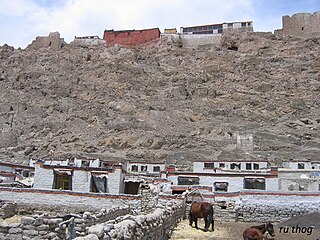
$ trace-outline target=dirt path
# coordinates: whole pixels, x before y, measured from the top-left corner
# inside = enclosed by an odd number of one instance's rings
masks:
[[[211,229],[207,232],[203,231],[204,224],[203,219],[199,221],[198,225],[201,229],[197,230],[194,226],[190,228],[188,220],[182,220],[175,229],[171,238],[173,240],[241,240],[243,231],[248,227],[254,225],[259,225],[259,223],[245,223],[241,222],[231,223],[227,223],[215,222],[215,229],[214,233]],[[280,232],[280,226],[275,225],[275,231],[276,235],[274,239],[277,240],[320,240],[320,229],[318,228],[312,229],[312,233],[308,235],[308,232],[302,233],[292,233],[292,226],[288,227],[288,232],[286,233]],[[271,239],[270,234],[268,239]]]

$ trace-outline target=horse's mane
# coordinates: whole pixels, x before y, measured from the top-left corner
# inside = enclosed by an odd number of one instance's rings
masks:
[[[251,226],[251,228],[255,228],[259,230],[266,230],[266,224],[262,224],[262,225],[255,226]]]

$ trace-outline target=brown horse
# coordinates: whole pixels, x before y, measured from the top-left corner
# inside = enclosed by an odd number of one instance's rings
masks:
[[[266,222],[268,223],[257,226],[252,226],[246,229],[245,230],[243,233],[243,239],[246,240],[263,240],[265,232],[268,232],[273,238],[275,235],[275,234],[273,226],[270,222]]]
[[[204,218],[205,224],[205,231],[207,231],[211,223],[212,225],[212,231],[214,231],[214,220],[213,215],[214,213],[213,208],[211,204],[207,202],[193,202],[191,205],[190,211],[189,214],[189,222],[191,227],[193,222],[195,222],[196,229],[198,229],[197,220],[199,218]]]

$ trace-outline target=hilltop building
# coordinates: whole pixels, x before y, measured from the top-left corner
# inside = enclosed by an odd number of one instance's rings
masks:
[[[159,28],[151,28],[153,29],[133,30],[123,30],[119,31],[109,30],[105,30],[104,33],[103,39],[106,41],[107,45],[113,45],[118,44],[124,46],[135,46],[149,42],[160,38],[160,32]]]
[[[305,38],[316,37],[320,35],[320,12],[316,12],[312,14],[308,13],[298,13],[291,16],[291,17],[287,15],[282,17],[282,32],[283,34],[292,36],[301,37]]]
[[[221,34],[227,32],[233,31],[240,32],[252,32],[253,30],[253,24],[252,20],[247,22],[234,22],[217,24],[203,25],[194,26],[188,27],[181,27],[180,29],[180,33],[183,34]]]

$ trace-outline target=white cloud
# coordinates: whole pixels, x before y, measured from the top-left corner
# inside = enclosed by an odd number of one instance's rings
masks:
[[[0,32],[0,46],[6,42],[10,45],[25,47],[37,36],[48,35],[48,32],[59,31],[62,37],[68,42],[72,41],[74,36],[91,35],[99,35],[101,38],[105,29],[134,29],[159,27],[160,29],[201,24],[216,23],[231,21],[252,20],[253,13],[252,0],[229,0],[223,2],[219,0],[199,0],[195,1],[187,0],[118,0],[66,0],[63,4],[47,6],[48,1],[44,0],[40,2],[35,0],[0,0],[0,21],[7,21],[8,25],[2,25]]]

